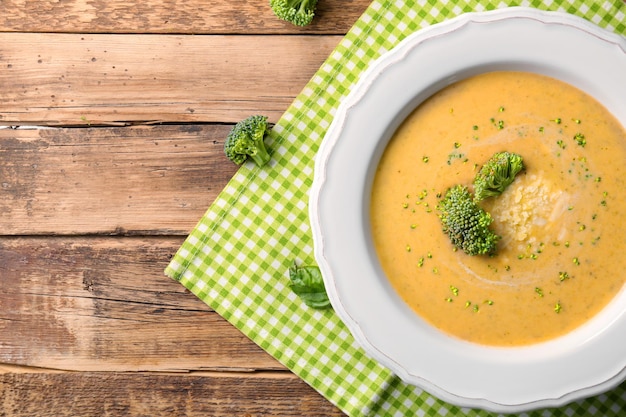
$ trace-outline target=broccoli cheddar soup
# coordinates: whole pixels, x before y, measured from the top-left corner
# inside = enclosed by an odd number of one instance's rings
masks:
[[[598,313],[622,288],[626,279],[626,224],[623,220],[626,198],[626,130],[604,107],[587,94],[563,82],[541,75],[518,72],[493,72],[472,77],[447,87],[425,101],[405,120],[387,146],[377,169],[372,189],[370,213],[373,239],[382,268],[400,297],[421,317],[443,331],[458,338],[485,345],[514,346],[541,342],[569,332]],[[471,256],[452,245],[450,237],[442,231],[441,212],[437,208],[447,190],[457,185],[464,185],[473,193],[473,181],[482,166],[495,154],[504,150],[523,157],[524,168],[501,194],[477,203],[493,220],[489,227],[499,237],[495,253]]]

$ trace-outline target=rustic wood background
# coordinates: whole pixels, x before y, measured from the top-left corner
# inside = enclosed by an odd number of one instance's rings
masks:
[[[162,274],[170,258],[237,168],[223,156],[223,140],[234,122],[255,113],[266,114],[275,122],[368,5],[366,0],[320,0],[315,22],[302,29],[275,18],[266,0],[231,3],[224,0],[74,0],[44,1],[0,0],[0,415],[5,416],[338,416],[342,413],[185,289]]]

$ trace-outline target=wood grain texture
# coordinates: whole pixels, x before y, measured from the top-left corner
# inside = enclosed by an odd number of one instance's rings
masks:
[[[78,237],[64,238],[36,237],[18,238],[0,237],[0,358],[1,363],[61,370],[84,371],[186,371],[227,369],[248,371],[263,370],[281,370],[285,368],[179,284],[163,275],[163,270],[182,242],[182,238],[104,237]]]
[[[320,0],[316,12],[316,17],[311,25],[301,28],[280,20],[275,17],[269,6],[269,0],[254,0],[234,3],[226,0],[148,0],[137,2],[130,2],[126,0],[81,0],[45,1],[2,0],[0,4],[0,31],[31,32],[119,33],[127,33],[236,34],[264,33],[279,34],[305,33],[312,34],[345,34],[371,2],[367,0]]]
[[[0,104],[0,125],[88,125],[169,122],[235,122],[253,114],[265,114],[275,123],[339,42],[340,36],[232,36],[210,35],[205,36],[15,33],[0,33],[0,84],[2,88]]]
[[[252,114],[265,114],[275,123],[370,2],[366,0],[320,0],[313,25],[301,28],[279,20],[271,13],[268,0],[255,0],[233,4],[224,0],[70,0],[48,1],[0,0],[0,126],[22,126],[18,129],[0,128],[0,416],[210,416],[341,416],[340,411],[178,283],[164,276],[163,270],[184,239],[238,168],[223,155],[223,142],[232,124]]]
[[[0,129],[0,220],[0,229],[4,235],[59,234],[145,234],[186,235],[232,176],[238,167],[226,158],[223,151],[223,144],[231,125],[183,125],[161,126],[149,126],[94,128],[28,129]]]
[[[159,417],[197,416],[208,417],[267,417],[271,416],[298,417],[323,417],[344,416],[341,412],[329,403],[320,401],[320,396],[313,389],[289,373],[263,373],[253,376],[238,374],[211,373],[203,375],[159,375],[140,373],[131,374],[119,373],[84,373],[12,372],[0,372],[0,415],[16,417],[112,416]]]

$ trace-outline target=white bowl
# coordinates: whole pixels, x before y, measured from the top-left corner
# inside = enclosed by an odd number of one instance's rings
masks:
[[[523,347],[501,348],[478,345],[453,338],[432,327],[410,310],[391,287],[380,267],[370,234],[369,201],[372,181],[378,161],[390,137],[412,110],[433,93],[454,82],[479,73],[497,70],[518,70],[535,72],[563,80],[596,98],[626,127],[626,40],[573,15],[522,8],[507,8],[483,13],[470,13],[414,33],[374,63],[364,74],[350,94],[340,106],[318,153],[310,199],[310,217],[314,236],[316,260],[321,268],[331,302],[335,310],[367,353],[403,379],[452,404],[501,412],[519,412],[539,408],[560,406],[574,400],[598,394],[618,385],[626,378],[626,290],[622,290],[596,317],[574,331],[548,342]]]

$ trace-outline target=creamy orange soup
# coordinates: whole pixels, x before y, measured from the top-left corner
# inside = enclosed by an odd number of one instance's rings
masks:
[[[436,327],[456,337],[481,344],[507,346],[531,344],[556,337],[572,330],[599,312],[624,286],[626,274],[624,203],[626,199],[626,131],[612,115],[592,97],[569,85],[549,77],[519,72],[494,72],[473,77],[449,86],[428,99],[412,113],[394,135],[382,157],[374,181],[371,199],[371,224],[374,241],[382,267],[395,290],[415,312]],[[454,249],[438,218],[437,203],[448,188],[456,184],[471,185],[478,170],[493,154],[500,151],[517,152],[524,158],[525,168],[501,196],[479,203],[494,219],[492,228],[501,238],[496,256],[471,256]]]

